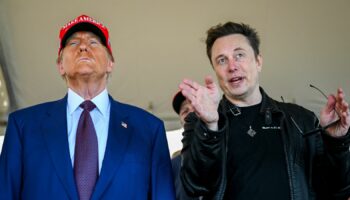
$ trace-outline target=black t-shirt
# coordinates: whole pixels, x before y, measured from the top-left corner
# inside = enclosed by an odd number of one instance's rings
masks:
[[[288,178],[286,166],[286,160],[282,143],[280,126],[279,122],[273,121],[269,124],[265,124],[265,116],[259,112],[261,104],[252,106],[239,108],[241,114],[235,116],[229,113],[228,116],[230,130],[228,138],[227,176],[228,180],[224,199],[243,200],[252,200],[256,199],[263,200],[285,200],[290,198],[289,189]]]

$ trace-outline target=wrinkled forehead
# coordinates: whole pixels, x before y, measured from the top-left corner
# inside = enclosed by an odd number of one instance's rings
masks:
[[[226,54],[231,54],[232,52],[239,51],[247,51],[254,52],[254,51],[248,39],[244,35],[240,34],[229,34],[231,35],[224,36],[217,39],[215,41],[213,44],[211,51],[212,55],[212,59],[214,59],[221,55]]]

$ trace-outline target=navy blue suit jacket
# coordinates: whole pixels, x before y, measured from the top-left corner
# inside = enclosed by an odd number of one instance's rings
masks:
[[[0,159],[0,199],[12,200],[17,199],[55,199],[59,200],[68,199],[79,199],[74,179],[72,164],[69,153],[66,116],[67,97],[57,101],[45,103],[20,110],[10,114]],[[163,122],[154,116],[136,107],[120,103],[111,98],[110,122],[106,150],[99,178],[97,182],[91,200],[106,199],[140,200],[145,199],[170,200],[175,199],[170,159]]]

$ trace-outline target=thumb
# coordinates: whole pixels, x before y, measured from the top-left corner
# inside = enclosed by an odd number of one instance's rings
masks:
[[[209,75],[205,77],[205,84],[207,88],[211,89],[216,87],[216,85],[213,78]]]
[[[329,98],[328,99],[326,104],[324,108],[324,111],[328,113],[333,111],[335,107],[336,101],[335,96],[331,95],[327,97]]]

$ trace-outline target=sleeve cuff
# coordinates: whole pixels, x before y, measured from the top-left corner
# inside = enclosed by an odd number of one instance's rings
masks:
[[[228,125],[227,120],[227,119],[223,114],[219,113],[219,119],[218,126],[219,130],[215,131],[213,131],[207,128],[204,122],[198,119],[197,128],[201,130],[199,132],[202,134],[200,135],[201,139],[210,140],[218,140],[222,137],[223,137]]]
[[[331,136],[326,133],[323,133],[323,139],[326,146],[330,151],[335,152],[350,151],[349,146],[350,148],[350,134],[348,130],[348,133],[344,136],[338,138],[334,137]]]

